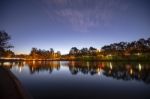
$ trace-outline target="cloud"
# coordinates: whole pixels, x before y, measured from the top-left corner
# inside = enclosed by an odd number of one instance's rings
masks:
[[[92,20],[93,15],[89,15],[92,13],[88,11],[87,12],[85,11],[80,11],[73,9],[62,9],[64,10],[60,10],[56,12],[58,16],[59,16],[64,19],[64,21],[70,24],[71,24],[71,25],[75,30],[79,30],[83,32],[87,32],[89,28],[90,28],[96,25],[96,21],[95,23],[94,20]]]
[[[122,0],[49,0],[51,1],[45,0],[44,2],[46,6],[45,7],[46,11],[49,16],[50,20],[57,23],[64,23],[69,26],[71,26],[73,30],[76,30],[82,32],[86,32],[91,31],[89,30],[93,28],[97,28],[100,26],[108,26],[106,25],[110,24],[111,18],[113,17],[113,13],[114,11],[119,9],[122,10],[126,10],[128,6],[126,4],[122,3]]]

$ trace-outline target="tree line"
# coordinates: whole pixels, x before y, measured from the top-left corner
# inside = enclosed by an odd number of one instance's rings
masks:
[[[142,38],[136,41],[128,42],[124,42],[114,43],[107,45],[103,46],[99,51],[98,49],[93,47],[85,48],[78,49],[77,47],[72,47],[69,52],[69,53],[65,55],[61,55],[61,52],[59,51],[55,52],[53,48],[51,48],[48,50],[40,49],[36,48],[32,48],[30,52],[30,54],[26,55],[22,54],[18,55],[15,55],[13,51],[12,51],[9,49],[14,47],[9,42],[11,38],[5,31],[0,31],[0,57],[9,57],[7,58],[13,57],[31,59],[67,59],[67,60],[71,59],[84,60],[82,59],[89,60],[99,60],[116,59],[126,59],[130,58],[137,59],[141,59],[138,57],[141,57],[145,59],[148,59],[150,56],[150,38],[146,39],[144,39]]]
[[[99,50],[93,47],[85,48],[79,49],[76,47],[72,47],[69,52],[69,55],[79,56],[88,55],[90,56],[98,54],[99,51],[97,51]]]
[[[28,57],[26,58],[31,59],[54,59],[62,57],[61,56],[61,55],[60,51],[55,52],[53,48],[50,48],[50,50],[44,50],[43,48],[43,50],[35,48],[32,48],[32,49]]]
[[[146,39],[142,39],[144,38],[137,40],[138,41],[127,42],[123,42],[115,43],[108,45],[103,46],[101,49],[103,55],[109,55],[107,54],[116,55],[134,55],[138,54],[136,55],[145,54],[149,54],[150,52],[150,38]]]

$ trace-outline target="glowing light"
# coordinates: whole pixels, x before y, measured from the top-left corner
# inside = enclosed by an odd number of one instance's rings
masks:
[[[10,64],[10,62],[4,62],[3,65],[5,66],[9,66]]]
[[[141,53],[137,53],[138,57],[140,54]]]
[[[112,63],[110,61],[110,69],[114,68],[112,67]]]
[[[99,75],[100,72],[100,69],[98,67],[97,71]]]
[[[139,71],[141,71],[142,67],[140,63],[138,66]]]
[[[22,70],[22,67],[19,67],[19,72],[23,71]]]
[[[35,64],[35,60],[31,61],[34,63],[32,64]]]
[[[130,70],[130,74],[132,75],[133,74],[133,70],[131,68]]]
[[[97,71],[98,71],[98,75],[101,75],[102,73],[102,72],[101,68],[98,68]]]

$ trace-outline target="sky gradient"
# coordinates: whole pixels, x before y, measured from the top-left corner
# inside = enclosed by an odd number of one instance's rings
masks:
[[[124,41],[132,41],[140,39],[138,38],[143,38],[147,39],[150,35],[150,0],[0,0],[0,30],[4,30],[11,35],[12,39],[11,42],[14,46],[13,50],[17,53],[29,53],[32,47],[35,47],[48,50],[50,48],[54,48],[55,51],[59,50],[63,54],[68,53],[71,47],[75,46],[79,48],[92,46],[97,48],[101,48],[104,45],[117,42]]]

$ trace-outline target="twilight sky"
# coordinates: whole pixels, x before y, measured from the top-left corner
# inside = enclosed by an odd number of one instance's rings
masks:
[[[67,53],[70,49],[70,48],[75,46],[79,48],[92,46],[97,48],[101,48],[104,45],[116,42],[125,41],[129,41],[138,40],[139,38],[143,38],[147,39],[150,35],[150,0],[0,0],[0,30],[4,30],[11,35],[12,39],[11,42],[15,47],[13,50],[17,53],[29,53],[32,47],[35,47],[48,50],[50,48],[54,48],[55,51],[60,50],[62,54]]]

